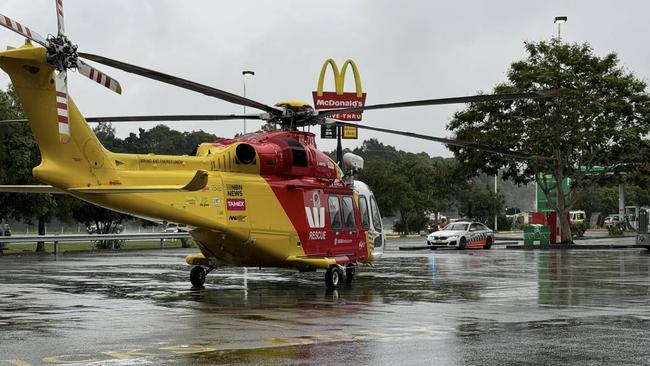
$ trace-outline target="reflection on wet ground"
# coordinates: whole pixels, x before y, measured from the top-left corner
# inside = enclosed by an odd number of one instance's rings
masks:
[[[331,292],[325,290],[322,273],[301,273],[279,269],[223,268],[209,275],[205,290],[192,290],[188,280],[189,267],[182,263],[186,251],[174,250],[48,257],[0,257],[0,365],[28,365],[66,363],[99,364],[318,364],[338,362],[393,364],[535,364],[566,363],[579,364],[647,364],[650,341],[650,255],[644,250],[588,251],[511,251],[507,250],[391,252],[373,268],[361,268],[353,285]]]

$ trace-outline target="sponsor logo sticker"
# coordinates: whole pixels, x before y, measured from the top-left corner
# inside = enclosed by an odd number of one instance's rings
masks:
[[[247,216],[245,215],[229,215],[229,220],[232,221],[242,222],[246,222]]]
[[[227,184],[226,187],[227,192],[227,196],[234,197],[243,197],[243,186],[240,184]]]
[[[334,240],[334,245],[350,244],[354,241],[351,239],[343,239],[339,238]]]
[[[237,199],[229,198],[226,200],[227,204],[227,210],[234,211],[242,211],[246,210],[246,208],[245,199]]]
[[[320,196],[317,192],[313,192],[312,199],[313,207],[305,206],[306,217],[310,228],[325,228],[325,207],[321,207]]]

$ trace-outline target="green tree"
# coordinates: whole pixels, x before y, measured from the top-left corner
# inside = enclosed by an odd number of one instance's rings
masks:
[[[528,58],[513,63],[508,72],[508,82],[496,86],[495,93],[556,88],[565,88],[569,90],[564,97],[491,103],[476,103],[457,113],[447,126],[460,139],[500,147],[551,159],[533,159],[525,161],[463,148],[451,147],[458,159],[471,171],[492,174],[502,168],[504,179],[511,179],[518,183],[538,182],[559,216],[563,243],[572,242],[567,212],[575,206],[581,190],[599,179],[599,174],[588,174],[588,170],[598,165],[609,167],[609,173],[638,169],[635,165],[627,164],[631,155],[638,155],[638,147],[650,129],[650,98],[645,90],[646,84],[622,68],[616,55],[611,53],[601,57],[594,54],[589,44],[566,44],[555,40],[525,43]],[[539,177],[543,174],[551,174],[558,183],[552,187]],[[572,180],[567,197],[560,183],[566,176]],[[550,195],[553,187],[558,193],[558,202]]]
[[[602,187],[593,186],[585,189],[576,203],[576,208],[583,209],[589,218],[594,213],[598,212],[605,216],[618,212],[618,186]]]
[[[40,154],[36,143],[27,124],[16,123],[3,126],[1,139],[2,144],[0,157],[2,184],[39,184],[32,175],[32,168],[40,164]],[[33,218],[37,218],[39,235],[45,235],[45,224],[55,212],[56,203],[51,194],[0,194],[0,215],[21,219],[32,225]],[[0,91],[0,118],[7,119],[24,118],[22,108],[13,89],[9,87],[6,92]],[[44,251],[44,242],[38,242],[36,249],[37,253]]]
[[[213,142],[219,138],[213,134],[207,133],[203,131],[181,132],[171,129],[167,126],[163,125],[158,125],[148,130],[139,129],[139,134],[131,133],[126,137],[121,145],[121,149],[115,152],[136,153],[150,153],[176,155],[189,154],[195,149],[197,145],[203,142]]]
[[[99,122],[93,129],[93,131],[104,147],[108,150],[114,152],[123,152],[124,148],[124,141],[116,137],[115,133],[115,129],[111,122]]]
[[[464,217],[479,221],[491,227],[493,226],[493,217],[503,214],[505,207],[505,203],[503,195],[499,193],[495,193],[489,186],[483,186],[469,182],[463,189],[459,190],[458,197],[458,210],[460,215]]]
[[[121,232],[120,228],[123,221],[131,219],[131,216],[90,204],[81,202],[77,200],[78,204],[72,210],[72,215],[78,222],[82,222],[88,227],[95,228],[97,234],[115,234]],[[98,249],[120,248],[120,241],[114,240],[99,240],[95,242]]]
[[[453,184],[457,180],[456,167],[453,160],[438,158],[432,159],[425,153],[415,154],[402,151],[397,151],[394,147],[382,144],[377,139],[371,139],[363,142],[361,147],[352,152],[365,158],[365,166],[357,178],[370,186],[384,215],[398,217],[394,230],[405,233],[422,231],[429,219],[428,215],[447,210],[454,202]]]
[[[618,184],[611,184],[599,187],[597,186],[589,187],[585,189],[576,204],[576,208],[584,210],[589,218],[593,213],[599,213],[604,216],[618,213],[619,205],[619,188]],[[624,183],[625,201],[626,205],[631,206],[650,206],[650,192],[647,187],[640,186],[633,182]]]

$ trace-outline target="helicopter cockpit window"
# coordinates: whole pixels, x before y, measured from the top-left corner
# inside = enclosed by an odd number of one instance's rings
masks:
[[[381,218],[379,212],[378,207],[374,198],[374,197],[371,196],[371,207],[373,226],[375,230],[380,232],[382,231],[382,227]]]
[[[330,223],[332,229],[337,230],[341,229],[342,225],[340,210],[340,205],[338,196],[333,195],[328,197],[328,203]]]
[[[306,152],[303,145],[295,139],[285,139],[291,149],[293,165],[298,166],[307,167],[308,165],[307,153]]]
[[[367,200],[365,196],[360,196],[359,199],[359,205],[361,217],[361,222],[362,228],[367,231],[370,227],[370,221],[368,208],[367,204]]]
[[[352,230],[356,229],[356,225],[354,213],[354,209],[352,197],[348,196],[342,196],[342,211],[345,225],[347,229]]]

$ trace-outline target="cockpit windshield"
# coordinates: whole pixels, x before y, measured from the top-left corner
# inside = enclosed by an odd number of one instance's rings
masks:
[[[455,231],[467,231],[469,223],[451,223],[445,227],[444,230]]]

